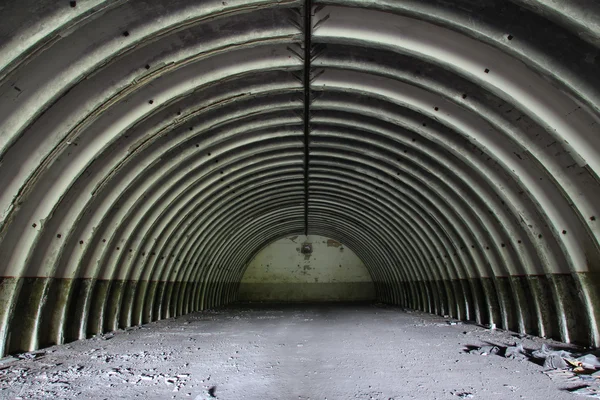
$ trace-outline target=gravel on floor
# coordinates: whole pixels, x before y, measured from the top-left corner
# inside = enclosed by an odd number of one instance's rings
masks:
[[[539,349],[543,343],[556,348],[560,343],[454,321],[438,316],[377,304],[238,304],[221,309],[200,312],[98,336],[92,338],[0,360],[0,399],[175,399],[266,400],[309,399],[322,400],[375,399],[380,400],[397,399],[573,399],[583,398],[567,391],[582,386],[582,382],[571,379],[553,379],[543,373],[544,367],[528,360],[467,353],[472,348],[489,345],[504,346],[520,343],[527,349]]]

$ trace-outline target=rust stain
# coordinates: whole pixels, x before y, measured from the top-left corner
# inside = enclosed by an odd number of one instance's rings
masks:
[[[336,247],[336,248],[341,246],[341,243],[332,239],[328,239],[327,242],[327,246],[330,247]]]

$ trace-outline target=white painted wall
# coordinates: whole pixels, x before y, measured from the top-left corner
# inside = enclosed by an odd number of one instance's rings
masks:
[[[375,296],[374,286],[367,269],[355,253],[337,241],[322,236],[310,235],[308,236],[294,236],[279,240],[266,247],[251,261],[242,280],[240,288],[240,301],[352,301],[373,300]],[[312,254],[301,254],[302,243],[312,243]]]

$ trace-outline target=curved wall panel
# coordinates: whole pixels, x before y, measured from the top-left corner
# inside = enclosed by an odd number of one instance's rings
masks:
[[[481,1],[238,0],[228,1],[146,0],[14,1],[0,9],[0,353],[28,350],[235,301],[247,265],[259,251],[280,238],[301,234],[323,235],[347,244],[364,262],[374,282],[378,300],[527,333],[595,346],[600,345],[600,209],[600,6],[580,1],[553,2],[545,0]]]

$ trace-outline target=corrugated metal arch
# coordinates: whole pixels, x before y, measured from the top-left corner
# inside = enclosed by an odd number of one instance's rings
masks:
[[[600,193],[600,88],[599,65],[600,8],[575,2],[556,3],[543,0],[491,1],[361,1],[355,0],[295,1],[102,1],[9,3],[0,13],[0,186],[0,255],[2,262],[0,337],[3,353],[35,348],[235,301],[239,282],[251,257],[267,244],[287,235],[309,233],[326,235],[349,245],[368,266],[381,301],[572,342],[598,346],[600,245],[597,222]]]

